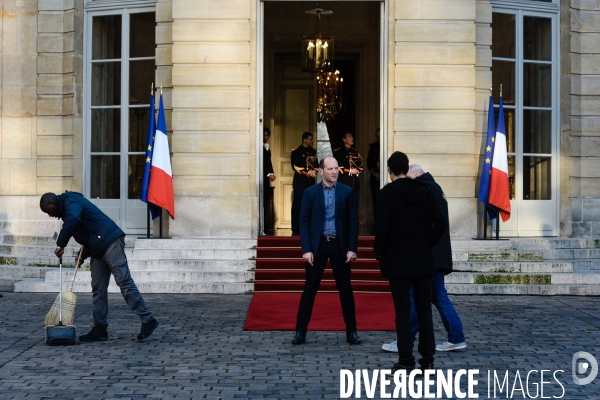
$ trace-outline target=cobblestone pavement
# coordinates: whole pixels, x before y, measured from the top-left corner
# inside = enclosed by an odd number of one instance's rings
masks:
[[[150,338],[140,343],[135,339],[140,327],[138,318],[129,311],[120,295],[110,295],[110,337],[108,342],[84,343],[66,347],[51,347],[44,344],[43,320],[56,294],[3,293],[0,304],[0,399],[233,399],[237,398],[260,399],[334,399],[340,397],[340,369],[367,369],[372,373],[375,369],[390,368],[395,361],[395,354],[381,351],[381,344],[394,338],[393,332],[359,332],[365,343],[361,346],[347,346],[344,332],[309,332],[307,345],[291,346],[292,332],[245,332],[241,330],[251,295],[156,295],[144,295],[161,324]],[[512,388],[510,398],[524,399],[527,387],[532,398],[539,398],[540,374],[532,374],[527,385],[526,376],[530,370],[551,370],[544,375],[544,398],[583,399],[600,399],[600,375],[587,386],[575,386],[571,374],[573,353],[586,350],[600,360],[600,297],[468,296],[452,296],[463,322],[469,348],[463,351],[436,354],[436,367],[442,369],[479,369],[477,392],[481,398],[507,398],[507,387]],[[91,325],[91,294],[79,294],[76,321],[79,334],[86,333]],[[488,371],[495,371],[503,378],[508,369],[508,381],[503,393],[487,394]],[[435,310],[436,341],[445,342],[445,332]],[[361,398],[367,398],[363,386]],[[379,387],[374,398],[380,396]]]

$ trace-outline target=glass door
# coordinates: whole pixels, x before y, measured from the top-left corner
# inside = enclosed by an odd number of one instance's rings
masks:
[[[557,236],[559,231],[558,203],[558,72],[557,19],[555,14],[516,10],[501,10],[494,8],[492,22],[492,80],[496,119],[497,118],[501,84],[507,141],[511,204],[512,211],[510,220],[499,224],[502,236]]]
[[[146,225],[146,205],[140,201],[141,185],[144,168],[145,145],[149,118],[148,113],[151,88],[155,75],[155,13],[153,8],[125,8],[121,9],[87,13],[85,103],[85,152],[86,158],[85,193],[88,198],[100,198],[100,207],[128,233],[141,233]]]

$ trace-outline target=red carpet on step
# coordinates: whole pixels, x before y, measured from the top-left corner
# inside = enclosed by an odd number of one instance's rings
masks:
[[[251,301],[244,326],[244,330],[257,331],[282,330],[295,330],[296,316],[301,293],[288,292],[270,293],[260,292],[254,294]],[[358,331],[395,331],[395,315],[391,293],[355,293],[356,314]],[[345,327],[338,293],[319,293],[316,297],[311,320],[308,327],[309,331],[345,331]]]

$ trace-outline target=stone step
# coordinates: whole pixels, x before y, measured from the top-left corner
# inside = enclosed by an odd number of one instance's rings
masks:
[[[544,250],[543,255],[544,259],[550,260],[559,259],[600,259],[600,249],[554,249],[550,250]]]
[[[0,234],[0,243],[9,244],[34,245],[40,245],[55,246],[57,241],[53,239],[53,235],[22,235]],[[67,246],[76,246],[78,245],[72,237]]]
[[[57,242],[53,239],[53,235],[22,235],[0,234],[0,243],[11,244],[25,244],[42,245],[55,246]],[[125,247],[133,247],[137,236],[125,236]],[[67,245],[75,247],[80,246],[72,237]]]
[[[453,272],[453,273],[445,277],[445,282],[455,284],[509,284],[524,284],[528,285],[535,284],[552,284],[551,274],[535,273],[530,273],[526,274],[522,273],[493,273]]]
[[[496,261],[503,261],[510,262],[514,261],[529,262],[539,262],[543,261],[542,252],[526,252],[507,250],[500,251],[471,251],[467,252],[453,251],[453,261],[489,262]]]
[[[55,245],[50,246],[46,245],[16,244],[0,244],[0,256],[47,256],[54,255]],[[69,246],[65,248],[65,256],[76,256],[81,246]]]
[[[600,285],[600,271],[590,271],[592,272],[583,273],[561,274],[552,274],[552,283],[561,284],[587,285]]]
[[[600,259],[566,259],[564,260],[547,260],[548,262],[561,263],[569,263],[573,264],[573,272],[579,272],[583,270],[600,270]]]
[[[511,273],[568,273],[573,272],[573,262],[535,262],[531,263],[523,262],[455,262],[453,265],[453,271],[472,272],[487,272],[492,273],[496,272]]]
[[[221,249],[229,250],[232,249],[252,249],[256,248],[257,239],[233,238],[174,238],[170,239],[135,239],[135,249],[175,249],[198,250]]]
[[[126,250],[127,260],[188,260],[192,259],[217,260],[247,260],[256,258],[256,250],[252,249],[201,249],[197,250],[179,249],[133,249],[131,250]]]
[[[51,255],[47,256],[24,256],[0,255],[0,265],[17,266],[21,265],[22,266],[47,267],[53,268],[54,267],[58,268],[59,264],[59,259],[51,253]],[[63,259],[63,266],[74,266],[75,262],[75,257],[65,256]]]
[[[216,271],[243,271],[254,270],[256,263],[254,260],[128,260],[129,269],[140,271]]]
[[[199,283],[212,283],[216,282],[225,283],[230,283],[245,282],[253,280],[254,276],[254,271],[240,271],[236,272],[228,271],[214,271],[131,271],[131,275],[136,284],[145,283],[178,282]],[[76,283],[87,282],[91,282],[91,275],[90,271],[78,271],[76,278]],[[45,282],[59,282],[59,271],[54,270],[46,273],[45,278]],[[70,282],[73,275],[73,269],[63,270],[63,282]],[[115,280],[111,275],[111,281]]]
[[[451,242],[452,250],[483,251],[490,251],[513,250],[513,245],[512,240],[484,240],[462,239],[452,239]]]
[[[29,278],[44,278],[46,272],[54,269],[55,268],[36,267],[24,266],[20,265],[12,266],[0,265],[0,276],[6,277]]]
[[[591,249],[596,248],[600,248],[600,238],[526,238],[512,239],[515,250],[528,250],[573,249],[582,249],[586,248]]]
[[[447,291],[451,294],[493,294],[497,295],[501,294],[510,295],[561,295],[584,296],[596,296],[600,295],[600,285],[561,285],[557,284],[545,285],[506,285],[466,284],[446,284]]]
[[[23,279],[24,278],[9,276],[2,276],[0,273],[0,291],[13,292],[14,290],[14,284],[19,281]]]
[[[142,294],[157,293],[202,293],[225,294],[235,294],[248,293],[253,290],[253,283],[238,282],[234,283],[225,283],[221,282],[209,283],[183,282],[157,282],[147,283],[143,282],[137,283],[136,284]],[[48,283],[41,279],[29,278],[14,283],[14,292],[32,292],[59,293],[59,282],[53,282]],[[73,290],[76,293],[91,293],[91,288],[88,282],[75,282]],[[108,289],[108,293],[120,293],[119,287],[111,280]]]

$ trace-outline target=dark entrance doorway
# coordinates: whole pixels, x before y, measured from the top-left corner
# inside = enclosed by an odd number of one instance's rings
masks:
[[[316,74],[301,72],[301,40],[307,29],[307,15],[305,11],[316,7],[316,3],[302,2],[264,1],[263,80],[263,126],[269,127],[272,133],[269,143],[276,179],[273,183],[273,227],[277,235],[291,235],[291,209],[293,194],[292,182],[294,173],[290,161],[291,151],[301,144],[302,133],[308,131],[313,133],[319,159],[343,145],[342,138],[346,132],[354,133],[355,147],[362,156],[365,167],[360,177],[359,226],[361,234],[369,234],[372,226],[372,203],[369,186],[369,173],[366,167],[366,160],[370,143],[375,141],[375,131],[380,125],[381,90],[380,85],[380,59],[381,3],[376,1],[357,1],[321,2],[320,7],[334,12],[330,17],[330,29],[325,22],[322,26],[323,34],[329,29],[335,40],[335,67],[343,78],[343,107],[331,122],[318,123],[316,107],[318,97]]]

